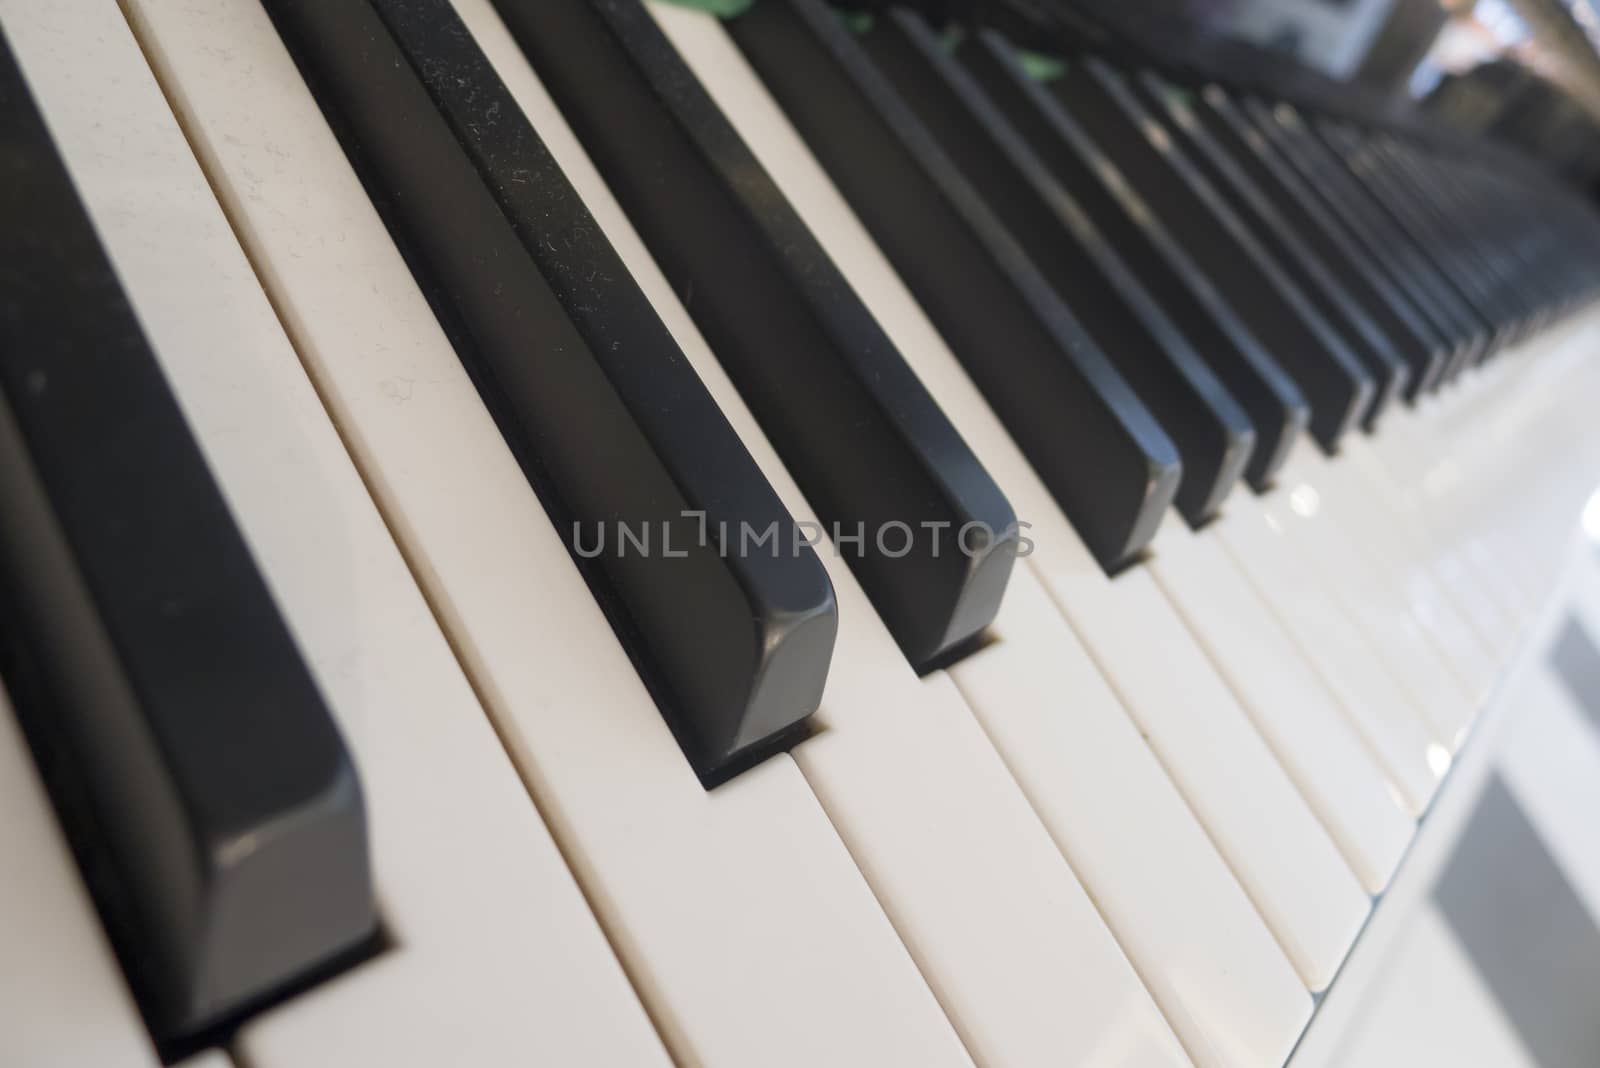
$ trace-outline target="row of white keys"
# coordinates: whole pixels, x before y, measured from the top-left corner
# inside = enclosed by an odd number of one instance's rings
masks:
[[[1480,625],[1462,605],[1482,591],[1454,591],[1440,581],[1435,571],[1435,550],[1407,518],[1393,509],[1384,494],[1379,472],[1364,471],[1363,462],[1372,460],[1367,441],[1353,434],[1334,459],[1312,454],[1319,489],[1337,526],[1360,548],[1379,579],[1392,587],[1399,601],[1409,606],[1467,697],[1469,715],[1475,716],[1498,674],[1491,631]]]
[[[1211,886],[1218,872],[1205,864],[1205,851],[1170,845],[1159,834],[1181,844],[1194,828],[1165,808],[1175,797],[1152,785],[1151,755],[1127,744],[1104,684],[1088,685],[1092,669],[1057,617],[1050,638],[1024,659],[1009,660],[1009,646],[1026,642],[1048,625],[1048,606],[1024,575],[1018,575],[996,628],[1001,641],[951,669],[992,735],[1195,1056],[1217,1033],[1215,1016],[1194,1014],[1201,983],[1213,994],[1249,992],[1258,1007],[1282,978],[1255,938],[1225,947],[1203,941],[1208,907],[1227,908],[1232,899],[1224,888],[1196,900],[1194,889]],[[1081,550],[1075,536],[994,418],[778,110],[721,32],[705,18],[655,9],[683,53],[855,286],[1018,508],[1039,548],[1029,563],[1069,585],[1075,565],[1093,574],[1114,607],[1125,579],[1109,582]],[[1180,654],[1214,692],[1221,690],[1247,741],[1234,772],[1250,783],[1262,768],[1272,795],[1306,817],[1293,833],[1252,843],[1264,852],[1282,848],[1287,864],[1304,857],[1295,850],[1309,838],[1313,869],[1324,862],[1336,903],[1322,918],[1338,925],[1339,895],[1347,889],[1355,924],[1365,912],[1365,899],[1343,862],[1172,614],[1146,576],[1135,572],[1141,599],[1131,634],[1098,606],[1083,607],[1084,629],[1099,629],[1101,642],[1139,650],[1143,674],[1172,671],[1159,646],[1144,645],[1139,610],[1149,605],[1166,627],[1177,628]],[[1151,856],[1197,867],[1162,872],[1158,858],[1136,871],[1087,823],[1115,824],[1123,836],[1148,843]],[[1190,928],[1183,938],[1165,926],[1140,931],[1138,906],[1148,903]],[[1105,785],[1096,812],[1070,805],[1087,795],[1072,784],[1105,784],[1114,771],[1096,761],[1115,761],[1121,788]],[[1279,998],[1285,1021],[1280,1038],[1304,1010],[1304,996]],[[1052,699],[1035,682],[1072,685],[1075,700]],[[1179,691],[1173,711],[1203,721],[1190,696]],[[1257,1064],[1264,1059],[1265,1043],[1233,1047]],[[1198,949],[1209,949],[1203,972],[1192,971]],[[1175,900],[1169,888],[1182,884],[1183,900]],[[1216,979],[1218,969],[1231,972],[1231,981]]]
[[[465,661],[486,704],[676,1060],[701,1064],[967,1063],[967,1055],[791,758],[777,757],[708,794],[696,779],[504,443],[263,12],[252,4],[211,9],[136,0],[138,24],[277,306]],[[603,989],[579,974],[554,935],[517,947],[523,976],[487,973],[441,977],[432,1008],[398,981],[351,1013],[328,987],[247,1027],[242,1040],[255,1065],[305,1064],[338,1033],[396,1030],[395,1021],[432,1020],[454,1032],[473,1001],[490,999],[498,1012],[476,1020],[481,1055],[385,1053],[378,1062],[428,1064],[539,1059],[540,1031],[577,1028],[603,1041],[627,1031],[628,1014],[605,1004]],[[491,908],[459,893],[439,893],[439,909],[468,909],[490,927],[522,920],[555,923],[546,894],[531,889]],[[654,1053],[620,1051],[544,1057],[554,1063],[646,1063]]]
[[[1367,594],[1382,597],[1381,610],[1413,622],[1420,641],[1404,646],[1417,670],[1412,677],[1429,687],[1442,712],[1448,708],[1453,730],[1461,733],[1470,725],[1489,681],[1481,670],[1489,653],[1442,595],[1426,568],[1396,559],[1406,531],[1360,483],[1360,476],[1344,458],[1332,459],[1312,448],[1296,456],[1286,477],[1297,480],[1296,487],[1309,487],[1319,499],[1318,517],[1347,545],[1351,558],[1360,569]],[[1460,666],[1464,662],[1477,665],[1470,673]],[[1358,450],[1359,441],[1347,447]]]
[[[1418,817],[1426,809],[1450,765],[1450,752],[1431,737],[1421,710],[1388,671],[1370,636],[1327,591],[1318,567],[1307,564],[1302,553],[1290,543],[1296,530],[1277,514],[1288,502],[1275,490],[1247,507],[1229,507],[1210,530],[1263,600],[1267,602],[1352,723],[1407,814]]]
[[[1381,660],[1424,714],[1433,739],[1453,754],[1464,739],[1470,716],[1468,696],[1410,610],[1372,570],[1368,559],[1345,536],[1325,510],[1314,467],[1306,466],[1307,449],[1284,465],[1277,488],[1262,499],[1268,514],[1285,528],[1289,542],[1300,555],[1301,564],[1322,576],[1323,593],[1333,596],[1347,614],[1365,628]]]
[[[0,838],[0,980],[0,1064],[45,1068],[155,1068],[160,1063],[109,945],[6,696],[0,691]]]
[[[120,10],[103,0],[0,1],[3,26],[118,274],[216,477],[351,748],[363,782],[380,916],[392,946],[375,958],[250,1022],[236,1039],[253,1066],[381,1063],[391,1065],[490,1062],[518,1054],[563,1063],[667,1064],[658,1038],[546,829],[542,825],[289,343]],[[246,106],[256,119],[268,108],[259,95]]]
[[[1360,475],[1365,487],[1382,505],[1390,521],[1397,524],[1410,536],[1414,566],[1429,566],[1480,635],[1489,654],[1483,661],[1490,685],[1514,655],[1519,634],[1519,601],[1514,591],[1500,581],[1499,572],[1484,573],[1465,553],[1464,532],[1446,533],[1439,528],[1434,517],[1420,508],[1410,489],[1424,463],[1435,458],[1442,441],[1419,422],[1419,411],[1401,408],[1387,418],[1381,440],[1362,439],[1340,457],[1350,462]],[[1465,390],[1451,399],[1469,404],[1478,397]],[[1462,462],[1471,463],[1471,458],[1463,455]]]
[[[1179,1065],[1185,1062],[1181,1049],[1089,900],[944,671],[917,678],[841,557],[824,542],[819,548],[839,599],[840,631],[814,735],[792,753],[976,1060],[989,1064]],[[817,521],[686,312],[486,0],[456,0],[457,9],[755,459],[798,522]]]
[[[1354,727],[1294,641],[1237,569],[1218,537],[1195,533],[1173,516],[1154,540],[1149,568],[1275,754],[1306,797],[1366,890],[1375,894],[1386,888],[1416,829]],[[1240,510],[1253,503],[1241,496],[1229,503]]]

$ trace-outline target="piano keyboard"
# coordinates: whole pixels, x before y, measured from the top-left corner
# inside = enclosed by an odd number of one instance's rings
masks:
[[[1600,620],[1600,594],[1571,579],[1572,542],[1600,460],[1591,425],[1600,217],[1532,167],[1206,80],[1089,42],[1043,57],[990,30],[949,34],[906,7],[843,15],[819,0],[694,3],[659,0],[0,0],[0,793],[0,1065],[285,1068],[313,1065],[1033,1065],[1243,1068],[1377,1063],[1384,1027],[1357,1028],[1377,964],[1484,784],[1509,703],[1571,600]]]

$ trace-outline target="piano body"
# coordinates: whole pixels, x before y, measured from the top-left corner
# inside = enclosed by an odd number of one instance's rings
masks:
[[[1047,4],[829,6],[821,0],[0,0],[0,1064],[10,1068],[596,1065],[1245,1068],[1600,1064],[1600,859],[1588,818],[1600,802],[1600,364],[1600,218],[1592,202],[1525,155],[1290,84]]]

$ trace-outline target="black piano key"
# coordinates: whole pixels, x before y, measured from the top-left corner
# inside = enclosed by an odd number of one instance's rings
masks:
[[[192,437],[5,43],[0,42],[0,393],[0,669],[152,1034],[164,1048],[216,1027],[365,943],[376,929],[362,795],[349,754]]]
[[[1115,572],[1147,545],[1174,496],[1181,472],[1176,448],[986,203],[955,166],[846,27],[822,0],[763,0],[725,23],[733,37],[797,127],[1009,430],[1102,566]]]
[[[1403,225],[1408,225],[1458,287],[1500,330],[1507,343],[1521,333],[1528,297],[1523,290],[1522,270],[1507,263],[1507,251],[1515,235],[1504,226],[1509,213],[1470,210],[1457,202],[1452,177],[1444,168],[1436,168],[1425,178],[1418,178],[1399,154],[1385,150],[1383,138],[1363,138],[1351,129],[1335,130],[1321,124],[1322,137],[1337,150],[1353,173],[1386,192],[1384,203]]]
[[[1249,332],[1295,381],[1311,406],[1311,432],[1325,448],[1335,448],[1340,437],[1362,419],[1380,412],[1403,384],[1407,369],[1396,359],[1373,352],[1374,365],[1365,367],[1271,256],[1212,189],[1119,73],[1092,57],[1072,64],[1050,90],[1066,112],[1074,117],[1196,261]]]
[[[793,737],[819,702],[837,628],[835,601],[826,573],[611,246],[446,0],[266,0],[270,12],[498,423],[697,771],[710,784]]]
[[[1404,286],[1418,308],[1458,347],[1458,354],[1446,368],[1447,379],[1465,360],[1473,359],[1491,342],[1487,325],[1461,303],[1440,278],[1435,267],[1402,231],[1381,216],[1381,210],[1342,168],[1305,135],[1294,112],[1285,105],[1270,107],[1258,100],[1246,98],[1239,103],[1247,117],[1272,142],[1359,243],[1366,247],[1374,259],[1388,267],[1395,282]]]
[[[912,665],[923,669],[976,636],[995,616],[1014,560],[1018,534],[1011,506],[813,236],[638,0],[496,0],[499,12],[673,285],[718,357],[825,525],[865,537],[838,546]]]
[[[1226,92],[1213,85],[1200,88],[1190,100],[1190,113],[1221,150],[1232,158],[1353,296],[1373,320],[1393,338],[1400,338],[1400,350],[1412,367],[1410,396],[1436,388],[1444,367],[1457,351],[1457,343],[1436,326],[1385,264],[1356,239],[1286,158],[1238,109]]]
[[[1414,199],[1412,193],[1383,163],[1360,151],[1359,138],[1347,149],[1319,131],[1313,122],[1303,124],[1304,137],[1313,149],[1333,159],[1335,166],[1342,165],[1355,184],[1365,189],[1373,203],[1384,213],[1382,217],[1405,235],[1433,267],[1441,287],[1448,287],[1456,300],[1476,311],[1500,344],[1509,333],[1517,314],[1503,303],[1503,286],[1491,278],[1483,263],[1476,262],[1477,252],[1465,241],[1463,232],[1437,217],[1425,203]],[[1429,192],[1430,201],[1445,195],[1442,186]]]
[[[1441,367],[1447,354],[1446,348],[1404,350],[1408,335],[1392,337],[1337,274],[1337,266],[1317,254],[1309,237],[1301,233],[1235,157],[1227,151],[1194,114],[1190,93],[1167,83],[1147,69],[1131,79],[1131,85],[1161,122],[1165,131],[1183,147],[1187,159],[1262,244],[1280,267],[1351,350],[1377,362],[1403,361],[1407,369],[1401,395],[1409,399],[1417,396],[1430,371],[1430,361],[1436,357]]]
[[[1050,172],[1007,116],[1020,112],[993,100],[918,15],[899,10],[879,18],[865,45],[952,160],[992,208],[1159,421],[1179,450],[1184,471],[1175,503],[1188,521],[1199,526],[1214,515],[1246,466],[1256,435],[1245,413],[1181,335],[1098,230],[1088,210]]]
[[[1023,71],[1014,50],[999,36],[984,32],[963,45],[956,54],[998,114],[984,120],[993,130],[1009,127],[1042,172],[1031,180],[1060,218],[1052,230],[1020,219],[1013,228],[1043,246],[1034,254],[1043,263],[1063,241],[1054,231],[1064,225],[1078,233],[1084,253],[1121,297],[1114,300],[1082,288],[1094,282],[1057,283],[1116,361],[1142,357],[1150,365],[1152,345],[1172,363],[1170,370],[1209,391],[1207,367],[1243,410],[1257,437],[1244,472],[1258,490],[1269,485],[1309,421],[1309,408],[1300,389],[1237,322],[1201,270],[1153,211],[1045,88]],[[1141,374],[1125,370],[1141,395],[1177,440],[1184,463],[1186,488],[1193,472],[1192,442],[1178,436],[1172,420],[1186,421],[1184,394],[1195,388],[1181,381],[1164,386],[1152,377],[1163,369],[1153,364]],[[1124,301],[1140,325],[1127,327],[1104,316],[1120,313]],[[1029,198],[1011,193],[997,198],[1016,210]],[[1179,502],[1192,522],[1198,517],[1180,492]],[[1078,207],[1077,220],[1064,208]]]

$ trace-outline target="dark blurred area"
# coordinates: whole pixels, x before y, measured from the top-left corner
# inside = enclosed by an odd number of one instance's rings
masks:
[[[1600,0],[923,0],[917,5],[939,18],[999,25],[1024,45],[1050,50],[1064,34],[1106,49],[1127,48],[1159,57],[1168,66],[1340,107],[1366,117],[1381,115],[1399,125],[1435,128],[1471,141],[1487,138],[1560,172],[1572,183],[1600,192]]]

